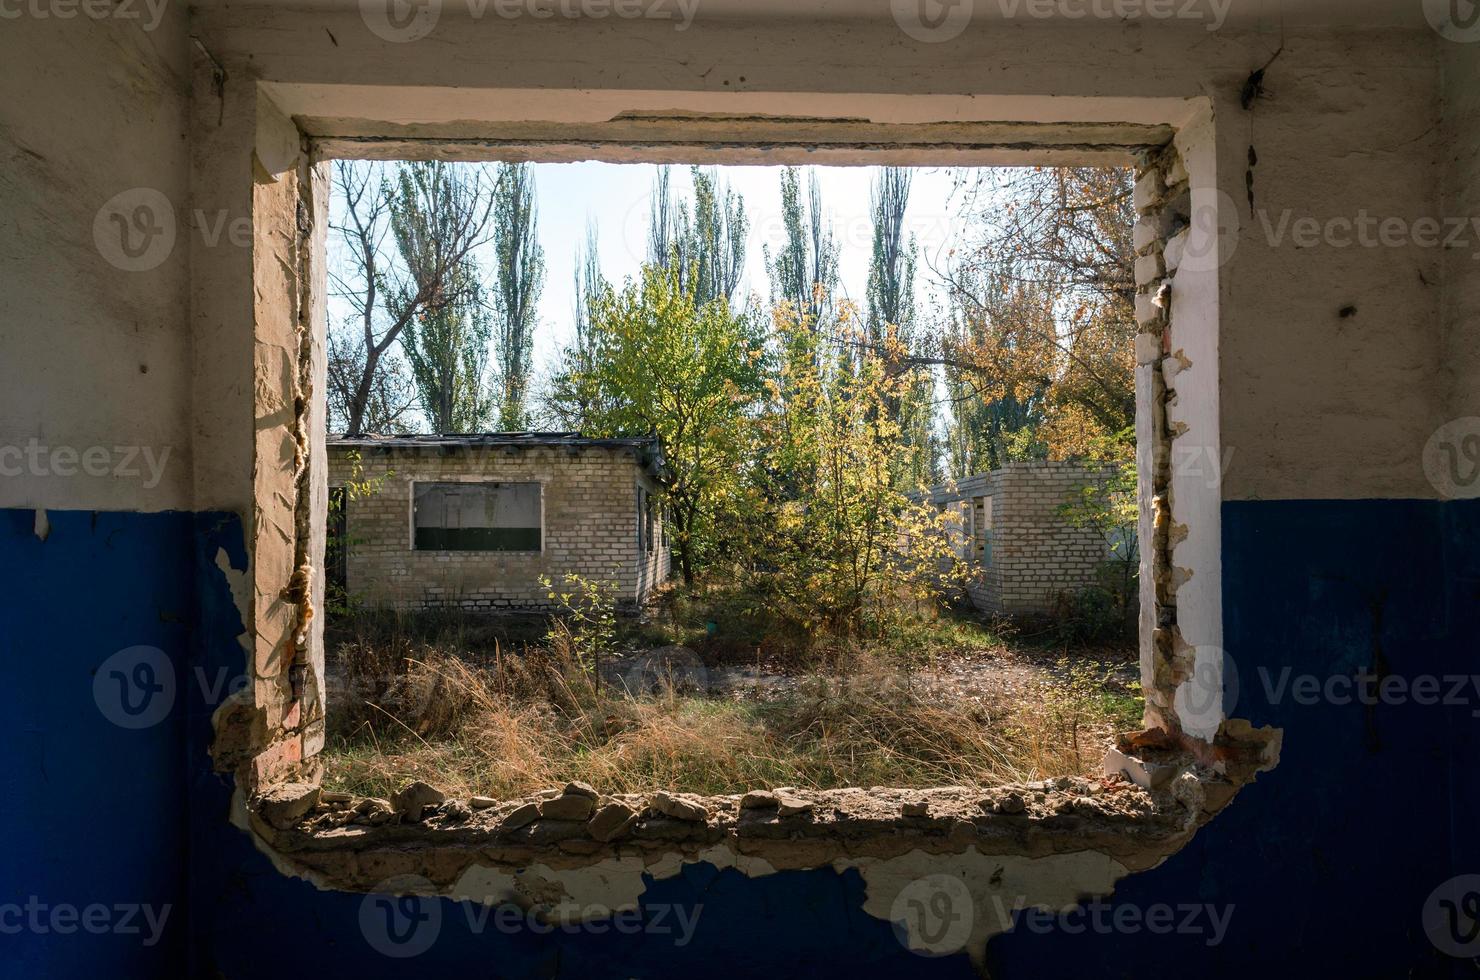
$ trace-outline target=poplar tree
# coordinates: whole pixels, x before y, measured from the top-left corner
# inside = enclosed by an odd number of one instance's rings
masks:
[[[679,199],[673,190],[670,167],[659,168],[650,209],[647,264],[676,271],[680,288],[693,296],[696,307],[703,307],[717,298],[732,306],[744,264],[749,224],[742,196],[719,184],[713,172],[696,166],[691,169],[694,191],[693,205]]]
[[[495,269],[493,288],[493,346],[498,389],[498,426],[505,431],[524,430],[528,421],[527,401],[532,360],[533,336],[537,323],[539,297],[543,288],[545,272],[544,254],[536,236],[537,205],[533,165],[528,163],[503,163],[498,166],[498,178],[494,193]]]
[[[911,178],[906,168],[885,167],[880,170],[872,192],[873,240],[867,295],[867,348],[881,359],[887,376],[909,375],[885,402],[885,411],[901,432],[902,450],[893,468],[897,479],[912,486],[927,486],[939,481],[934,402],[934,373],[926,367],[912,366],[911,355],[916,344],[914,290],[916,247],[913,237],[905,239],[904,218],[908,206]]]
[[[831,311],[838,281],[838,244],[826,224],[822,208],[820,187],[816,173],[809,173],[807,202],[803,203],[800,188],[800,170],[788,166],[781,173],[782,219],[787,242],[774,258],[767,256],[773,303],[786,300],[814,330],[823,329]]]
[[[491,328],[478,267],[468,250],[447,266],[448,250],[463,241],[468,216],[489,213],[492,196],[480,170],[438,161],[409,163],[400,167],[389,211],[390,229],[407,276],[387,303],[395,319],[405,321],[398,333],[422,410],[433,432],[467,432],[486,428],[494,413],[486,385],[486,369]]]
[[[463,291],[477,286],[460,272],[474,250],[491,239],[493,202],[491,192],[477,171],[456,172],[452,164],[422,163],[400,165],[392,181],[379,165],[339,160],[332,175],[338,197],[335,224],[348,260],[348,270],[333,277],[336,294],[352,306],[352,317],[330,333],[329,401],[331,414],[349,435],[410,428],[404,412],[417,398],[413,382],[402,373],[403,363],[394,356],[406,328],[416,319],[466,301]]]

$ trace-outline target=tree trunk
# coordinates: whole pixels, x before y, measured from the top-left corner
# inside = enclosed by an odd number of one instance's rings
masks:
[[[691,550],[692,546],[691,536],[692,514],[685,514],[681,509],[674,507],[674,521],[677,526],[676,547],[680,571],[686,588],[693,586],[695,579]]]
[[[359,436],[363,434],[363,425],[374,369],[367,359],[367,365],[355,390],[353,398],[348,408],[346,436]]]

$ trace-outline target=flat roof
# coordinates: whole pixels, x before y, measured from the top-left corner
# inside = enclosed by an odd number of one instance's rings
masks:
[[[661,482],[667,482],[672,478],[658,436],[626,437],[587,437],[578,432],[547,432],[503,432],[349,436],[330,434],[327,439],[328,449],[393,450],[438,450],[444,454],[477,448],[516,450],[542,448],[564,448],[571,453],[589,449],[631,449],[643,468]]]
[[[578,432],[488,432],[484,433],[463,433],[347,436],[329,434],[328,446],[378,448],[406,448],[555,446],[581,448],[609,448],[658,449],[659,441],[656,436],[603,438],[585,436]]]

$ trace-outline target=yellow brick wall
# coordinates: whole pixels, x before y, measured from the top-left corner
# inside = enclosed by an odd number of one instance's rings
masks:
[[[538,579],[545,575],[558,584],[567,572],[607,584],[624,606],[642,602],[671,567],[668,534],[661,535],[652,555],[639,553],[637,488],[658,489],[631,449],[596,447],[535,447],[381,448],[359,449],[358,477],[349,450],[330,446],[330,485],[343,486],[348,481],[376,483],[378,490],[349,500],[346,515],[348,592],[369,607],[403,609],[448,606],[484,611],[548,607],[549,601]],[[537,482],[542,486],[543,547],[540,552],[417,551],[412,548],[412,483],[465,481]]]

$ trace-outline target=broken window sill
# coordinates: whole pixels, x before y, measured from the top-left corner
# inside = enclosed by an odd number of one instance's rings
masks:
[[[414,784],[391,801],[319,793],[297,815],[257,803],[251,824],[279,856],[328,887],[367,891],[392,874],[413,873],[449,885],[471,866],[579,868],[621,857],[655,861],[675,855],[696,860],[717,848],[761,861],[774,870],[812,868],[860,858],[889,858],[916,851],[932,854],[976,853],[1036,857],[1094,850],[1132,871],[1154,866],[1176,850],[1232,799],[1240,785],[1210,769],[1190,763],[1163,787],[1149,791],[1117,775],[1094,780],[1074,777],[988,788],[794,790],[708,797],[671,794],[598,796],[582,784],[524,799],[498,802],[447,800],[426,784]]]

